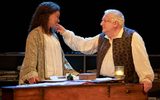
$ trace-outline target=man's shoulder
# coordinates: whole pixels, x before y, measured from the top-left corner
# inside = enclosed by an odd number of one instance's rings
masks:
[[[132,33],[137,32],[135,30],[127,27],[124,27],[124,31],[130,33]]]

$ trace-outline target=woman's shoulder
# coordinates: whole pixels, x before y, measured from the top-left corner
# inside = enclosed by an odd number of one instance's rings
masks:
[[[39,26],[33,29],[33,30],[29,32],[28,37],[29,38],[39,38],[37,37],[41,34],[39,33],[42,33],[42,28]]]
[[[42,28],[43,27],[39,26],[35,28],[28,34],[30,35],[34,35],[34,36],[39,34],[42,33],[43,33]]]
[[[41,32],[42,32],[42,28],[43,27],[39,26],[35,28],[29,33]]]

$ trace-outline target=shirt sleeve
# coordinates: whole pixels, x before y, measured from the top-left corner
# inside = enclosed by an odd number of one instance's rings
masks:
[[[149,56],[148,56],[144,41],[143,40],[141,36],[137,33],[135,32],[133,35],[132,39],[132,43],[131,46],[132,44],[132,49],[133,59],[135,67],[135,69],[139,77],[140,84],[141,83],[144,81],[148,81],[152,82],[154,79],[154,73],[149,60]]]
[[[84,38],[76,35],[71,31],[67,30],[63,33],[63,38],[65,42],[71,49],[75,51],[79,51],[85,54],[93,54],[97,52],[98,43],[99,35],[97,35],[93,37]]]

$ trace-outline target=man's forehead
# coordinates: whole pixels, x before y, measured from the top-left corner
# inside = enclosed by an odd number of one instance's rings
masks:
[[[110,14],[104,14],[103,18],[106,19],[107,19],[114,17]]]

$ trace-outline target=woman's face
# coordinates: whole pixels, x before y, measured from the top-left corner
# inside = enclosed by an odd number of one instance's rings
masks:
[[[60,11],[57,11],[55,12],[49,16],[49,19],[48,24],[49,28],[53,28],[57,25],[55,24],[58,24],[60,20],[59,19],[60,15]]]

